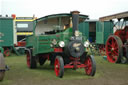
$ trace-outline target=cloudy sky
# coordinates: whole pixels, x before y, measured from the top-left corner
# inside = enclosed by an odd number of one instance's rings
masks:
[[[12,14],[16,14],[16,16],[33,16],[34,13],[36,15],[34,16],[40,17],[51,14],[62,13],[68,13],[73,10],[78,10],[83,14],[90,15],[88,16],[92,19],[98,19],[100,17],[112,14],[121,12],[128,11],[128,5],[127,7],[128,1],[128,0],[0,0],[0,14],[4,15],[6,14],[10,15]]]

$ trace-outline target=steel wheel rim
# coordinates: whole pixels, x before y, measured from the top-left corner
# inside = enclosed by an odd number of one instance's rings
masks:
[[[85,68],[86,74],[89,75],[91,74],[92,70],[92,62],[90,58],[88,57],[85,62],[85,65],[87,65]]]
[[[108,61],[114,63],[116,62],[119,54],[119,50],[118,46],[119,48],[117,41],[112,37],[110,37],[107,42],[106,47],[106,53]]]
[[[55,68],[55,72],[56,76],[59,76],[60,70],[60,64],[58,59],[55,59],[55,65],[54,63]]]
[[[27,66],[30,67],[30,55],[28,51],[27,56]]]

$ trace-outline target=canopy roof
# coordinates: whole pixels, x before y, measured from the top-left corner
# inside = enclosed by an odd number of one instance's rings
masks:
[[[107,16],[101,17],[98,19],[101,21],[105,21],[115,19],[120,19],[125,18],[123,19],[128,18],[128,11],[120,13],[119,13]]]
[[[65,16],[69,17],[67,16],[71,17],[72,15],[69,13],[62,13],[58,14],[55,14],[49,15],[39,18],[36,20],[37,22],[42,21],[46,19],[59,17],[67,17]],[[79,17],[84,19],[88,19],[88,15],[85,15],[79,14]]]

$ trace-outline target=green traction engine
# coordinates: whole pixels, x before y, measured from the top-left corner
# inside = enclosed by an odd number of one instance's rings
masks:
[[[50,64],[53,65],[54,65],[54,69],[56,76],[62,78],[64,74],[64,69],[69,68],[75,69],[79,68],[83,68],[85,69],[85,73],[90,76],[94,76],[96,71],[96,64],[93,56],[92,55],[88,55],[85,48],[89,46],[89,42],[87,41],[86,37],[82,36],[82,33],[78,31],[78,24],[88,18],[88,16],[86,15],[79,14],[79,12],[77,11],[72,11],[71,13],[55,14],[46,16],[38,19],[34,21],[34,34],[28,37],[27,40],[27,46],[26,44],[27,50],[26,49],[27,59],[27,66],[31,69],[37,68],[37,64],[38,62],[41,66],[42,65],[44,64],[46,60],[50,60]]]

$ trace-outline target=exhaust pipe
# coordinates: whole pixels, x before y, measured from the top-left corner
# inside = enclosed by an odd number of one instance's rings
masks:
[[[73,36],[75,36],[75,32],[78,32],[78,28],[79,20],[79,13],[81,12],[77,11],[72,11],[71,14],[72,14],[72,18],[73,30]]]

